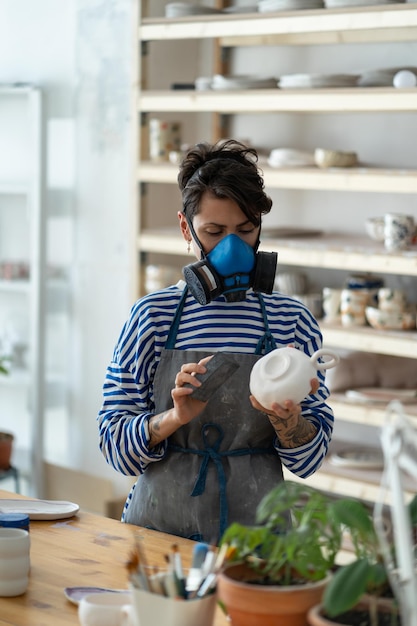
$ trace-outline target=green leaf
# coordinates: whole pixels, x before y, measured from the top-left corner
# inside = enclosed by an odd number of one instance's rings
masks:
[[[417,527],[417,495],[415,495],[408,505],[408,509],[410,514],[411,522],[411,523],[413,527]]]
[[[366,591],[368,581],[370,572],[370,566],[367,559],[359,559],[350,564],[340,567],[333,576],[329,582],[323,595],[323,604],[327,614],[331,617],[338,615],[352,608]]]

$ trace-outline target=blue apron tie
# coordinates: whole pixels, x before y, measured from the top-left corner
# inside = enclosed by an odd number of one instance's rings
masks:
[[[223,430],[219,425],[211,423],[206,423],[201,427],[201,432],[204,449],[185,448],[171,444],[169,446],[170,451],[196,454],[203,457],[194,487],[190,495],[194,497],[204,494],[205,489],[208,467],[210,460],[214,462],[218,474],[220,506],[219,537],[222,536],[228,525],[228,506],[226,494],[226,478],[222,461],[222,458],[228,456],[238,456],[258,454],[277,454],[272,446],[268,448],[247,448],[235,449],[227,451],[219,451],[220,446],[224,436]],[[217,430],[217,438],[211,446],[208,441],[208,434],[210,429]]]

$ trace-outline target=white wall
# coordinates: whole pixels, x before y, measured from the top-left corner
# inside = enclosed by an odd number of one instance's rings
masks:
[[[133,81],[135,1],[129,0],[0,0],[0,83],[28,82],[38,85],[44,92],[45,141],[49,148],[46,199],[48,210],[57,218],[50,220],[50,256],[66,264],[69,270],[71,292],[70,305],[70,337],[67,345],[59,345],[52,340],[51,352],[66,352],[69,392],[66,423],[58,430],[54,414],[47,420],[47,459],[91,473],[115,479],[115,490],[127,491],[127,480],[108,467],[98,450],[96,417],[101,401],[101,387],[116,338],[133,302],[131,204],[133,155],[136,139],[132,130],[131,102]]]

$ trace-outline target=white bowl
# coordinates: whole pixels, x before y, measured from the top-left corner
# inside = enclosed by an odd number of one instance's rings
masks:
[[[373,328],[381,330],[387,329],[400,330],[408,330],[415,329],[416,325],[416,316],[415,312],[409,311],[385,311],[375,307],[366,307],[365,314],[366,312],[366,318],[368,322]]]
[[[371,217],[366,219],[365,226],[366,232],[370,238],[376,241],[383,242],[385,237],[384,236],[384,232],[385,222],[384,217]]]

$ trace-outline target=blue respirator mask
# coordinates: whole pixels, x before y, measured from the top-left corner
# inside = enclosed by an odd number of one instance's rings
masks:
[[[244,301],[248,288],[258,292],[271,293],[273,289],[277,262],[277,253],[257,252],[251,246],[234,234],[230,234],[223,238],[207,255],[202,251],[202,259],[183,268],[184,277],[190,291],[198,302],[204,305],[223,294],[228,302]]]

